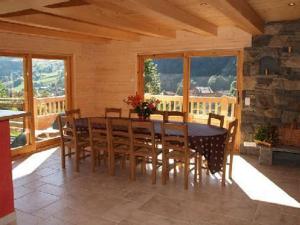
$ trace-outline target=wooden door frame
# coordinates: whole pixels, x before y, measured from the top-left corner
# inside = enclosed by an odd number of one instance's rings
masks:
[[[243,84],[242,80],[243,76],[243,49],[217,49],[213,50],[193,51],[185,51],[169,53],[145,54],[138,54],[137,59],[138,64],[137,67],[137,91],[139,95],[144,96],[144,63],[145,59],[150,58],[154,59],[173,58],[183,58],[183,112],[188,112],[189,95],[190,75],[190,63],[192,57],[210,57],[235,56],[237,60],[237,88],[238,92],[237,97],[237,102],[234,112],[238,120],[239,128],[236,136],[235,151],[239,151],[240,142],[241,138],[240,126],[241,122],[241,113],[243,102],[242,96]]]
[[[0,49],[0,56],[9,57],[16,57],[23,58],[23,64],[24,86],[24,96],[25,110],[31,115],[25,118],[25,125],[26,129],[29,129],[29,139],[27,145],[15,148],[11,152],[13,158],[19,155],[31,153],[37,151],[53,146],[57,146],[59,143],[59,139],[54,139],[49,141],[49,143],[37,143],[35,139],[35,132],[34,109],[33,94],[32,71],[32,58],[49,59],[53,59],[64,60],[65,70],[65,86],[66,94],[65,92],[66,100],[66,108],[71,109],[73,105],[73,100],[72,96],[73,92],[72,82],[73,78],[73,66],[74,56],[71,54],[63,54],[41,53],[33,52],[13,51]]]

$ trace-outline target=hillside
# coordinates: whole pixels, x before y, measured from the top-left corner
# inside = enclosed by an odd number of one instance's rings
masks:
[[[33,82],[34,92],[36,97],[43,97],[64,95],[64,61],[60,60],[45,60],[33,59]],[[23,65],[23,61],[21,58],[7,57],[0,57],[0,85],[6,90],[1,94],[3,95],[15,97],[22,97],[24,94],[24,84]]]

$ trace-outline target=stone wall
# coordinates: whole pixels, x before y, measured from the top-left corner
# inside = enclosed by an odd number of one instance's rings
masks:
[[[286,123],[289,123],[296,119],[300,122],[300,20],[297,21],[270,23],[265,26],[265,34],[253,37],[252,42],[252,47],[245,48],[244,53],[244,74],[243,81],[244,85],[243,96],[250,98],[250,106],[243,106],[242,113],[242,124],[241,128],[243,141],[253,141],[255,130],[261,124],[271,123],[272,125],[281,126]]]

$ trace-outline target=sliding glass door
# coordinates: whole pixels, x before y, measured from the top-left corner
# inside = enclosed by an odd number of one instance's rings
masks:
[[[32,58],[32,69],[34,108],[35,134],[35,138],[36,142],[44,142],[59,137],[59,133],[57,121],[56,119],[58,114],[63,113],[65,109],[66,102],[65,71],[66,73],[65,64],[66,66],[65,60],[59,59],[52,59]]]
[[[7,53],[0,54],[0,110],[15,110],[28,112],[28,116],[24,118],[10,120],[12,155],[16,155],[31,152],[37,149],[46,147],[52,145],[57,145],[59,140],[58,124],[56,119],[58,114],[63,113],[66,108],[70,107],[70,88],[71,82],[70,77],[71,57],[67,56],[55,56],[23,54],[22,55]]]
[[[165,111],[182,111],[183,99],[183,58],[171,58],[153,59],[149,58],[144,61],[144,98],[146,99],[155,98],[161,101],[158,106],[158,110]]]
[[[190,60],[189,101],[189,120],[195,122],[206,123],[209,113],[213,113],[221,115],[224,115],[226,122],[232,120],[234,116],[234,109],[237,99],[237,56],[212,56],[208,57],[202,56],[200,57],[191,57]]]
[[[224,115],[225,119],[225,124],[237,117],[239,117],[237,108],[238,100],[238,74],[241,74],[240,51],[234,51],[218,50],[220,51],[198,52],[189,52],[149,55],[143,55],[139,56],[139,75],[138,90],[140,94],[144,94],[145,99],[153,97],[160,100],[159,110],[168,111],[182,111],[188,113],[188,120],[192,122],[203,123],[207,123],[209,113]]]
[[[27,102],[27,90],[25,71],[25,57],[9,56],[0,56],[0,110],[28,111]],[[29,141],[30,134],[28,124],[24,118],[18,118],[10,120],[10,125],[11,147],[14,149],[22,147],[27,145],[31,142]]]

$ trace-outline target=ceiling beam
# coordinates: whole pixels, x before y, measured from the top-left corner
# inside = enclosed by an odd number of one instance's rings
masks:
[[[170,29],[164,28],[152,23],[146,23],[130,18],[130,16],[123,16],[118,13],[113,11],[115,8],[110,11],[106,11],[106,9],[101,8],[94,5],[86,5],[78,7],[58,8],[38,7],[34,8],[37,10],[54,15],[65,17],[87,22],[94,24],[99,25],[110,27],[137,33],[148,36],[163,38],[176,38],[176,31]]]
[[[10,21],[21,23],[26,25],[35,26],[63,31],[83,34],[111,39],[117,40],[128,41],[135,41],[139,40],[139,35],[135,33],[108,28],[76,21],[51,15],[38,13],[39,14],[26,15],[16,16],[5,18]]]
[[[2,22],[0,18],[0,31],[17,34],[23,34],[33,36],[43,37],[50,38],[66,40],[70,41],[83,42],[102,44],[110,43],[108,39],[92,36],[79,34],[69,32],[65,32],[54,30],[43,28],[36,27],[14,23],[3,21]]]
[[[201,34],[206,33],[212,35],[217,35],[217,26],[203,19],[193,15],[187,12],[164,0],[131,0],[121,1],[119,0],[114,3],[120,5],[139,12],[144,15],[151,17],[158,17],[162,20],[171,20],[171,21],[181,25],[184,29],[192,32]],[[101,0],[85,0],[88,2],[94,4],[101,4]]]
[[[226,16],[232,20],[236,25],[247,32],[248,32],[255,35],[263,33],[264,29],[264,21],[258,14],[249,4],[247,1],[243,0],[244,1],[238,0],[210,0],[207,2],[220,11]]]
[[[70,0],[1,0],[0,3],[0,14],[12,13],[20,11],[29,9],[35,7],[45,6],[55,4],[67,2]]]

